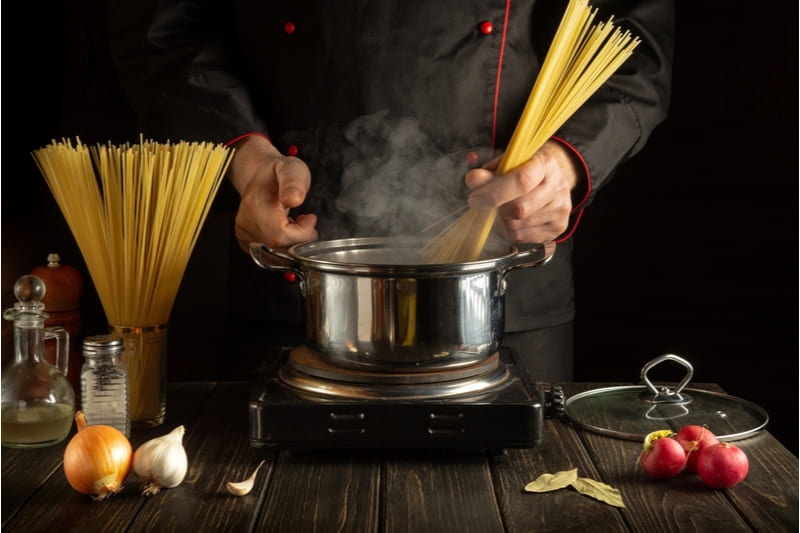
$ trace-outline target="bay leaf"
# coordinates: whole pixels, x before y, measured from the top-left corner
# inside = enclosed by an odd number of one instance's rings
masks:
[[[599,481],[588,478],[578,478],[570,484],[580,493],[586,495],[613,506],[623,508],[625,507],[621,494],[618,489]]]
[[[568,487],[578,479],[577,472],[577,468],[563,471],[552,474],[546,473],[541,475],[535,480],[527,484],[523,489],[527,492],[534,492],[538,493],[554,491],[560,489]]]

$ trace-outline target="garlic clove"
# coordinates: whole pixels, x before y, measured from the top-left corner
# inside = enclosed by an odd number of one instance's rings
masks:
[[[228,492],[236,496],[242,496],[248,494],[253,488],[256,476],[259,470],[265,461],[262,460],[251,475],[247,479],[237,482],[227,482],[227,488]]]

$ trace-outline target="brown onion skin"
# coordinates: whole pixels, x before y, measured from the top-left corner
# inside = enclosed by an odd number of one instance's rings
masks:
[[[132,447],[127,437],[115,428],[103,425],[87,426],[80,410],[75,416],[76,423],[78,430],[67,445],[64,455],[64,470],[67,481],[77,492],[94,496],[98,499],[102,499],[121,490],[124,481],[131,469],[132,461]],[[95,487],[96,481],[113,474],[113,480],[101,487]]]

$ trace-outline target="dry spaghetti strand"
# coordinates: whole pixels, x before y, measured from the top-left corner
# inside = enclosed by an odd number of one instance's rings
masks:
[[[588,5],[588,0],[570,0],[555,34],[552,42],[505,153],[497,170],[497,174],[506,174],[529,160],[534,154],[569,118],[624,63],[641,41],[627,31],[623,32],[613,24],[613,17],[607,21],[593,24],[597,11]],[[425,248],[426,258],[432,263],[449,263],[471,261],[478,259],[489,236],[497,214],[495,209],[470,209],[446,229],[428,242]]]
[[[163,144],[141,139],[138,144],[85,146],[78,138],[75,144],[68,140],[54,141],[32,154],[68,225],[82,254],[111,327],[159,332],[166,326],[183,276],[200,231],[232,156],[232,150],[221,145],[185,141]],[[131,386],[131,419],[144,418],[159,410],[158,400],[162,383],[158,352],[148,356],[147,349],[160,350],[159,345],[146,343],[144,357],[134,362],[126,358]]]
[[[110,323],[119,324],[151,325],[167,323],[180,282],[202,226],[229,162],[231,151],[225,146],[183,141],[175,144],[162,144],[143,140],[137,145],[99,145],[89,149],[78,140],[76,145],[65,139],[34,151],[33,156],[65,218],[84,258]]]

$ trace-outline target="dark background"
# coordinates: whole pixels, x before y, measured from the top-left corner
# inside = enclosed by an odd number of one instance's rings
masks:
[[[576,379],[637,383],[643,363],[666,352],[682,355],[695,365],[695,382],[717,382],[729,393],[760,404],[771,414],[770,430],[796,454],[798,450],[798,261],[798,136],[797,6],[790,2],[773,2],[762,10],[733,7],[745,4],[719,1],[679,2],[672,110],[669,119],[657,129],[645,150],[624,166],[586,212],[576,235]],[[87,281],[82,304],[86,333],[104,332],[102,312],[77,249],[29,153],[56,138],[80,136],[85,143],[136,141],[134,122],[114,78],[105,51],[101,2],[75,1],[64,4],[3,3],[4,29],[21,33],[21,40],[4,48],[2,199],[2,309],[14,303],[11,291],[15,278],[46,262],[48,252],[59,251],[64,262],[79,268]],[[218,353],[225,353],[221,324],[226,319],[225,275],[232,218],[216,214],[209,219],[191,261],[170,321],[170,345],[181,345],[182,358],[170,358],[170,380],[211,378]],[[10,356],[10,323],[3,321],[3,362]]]

